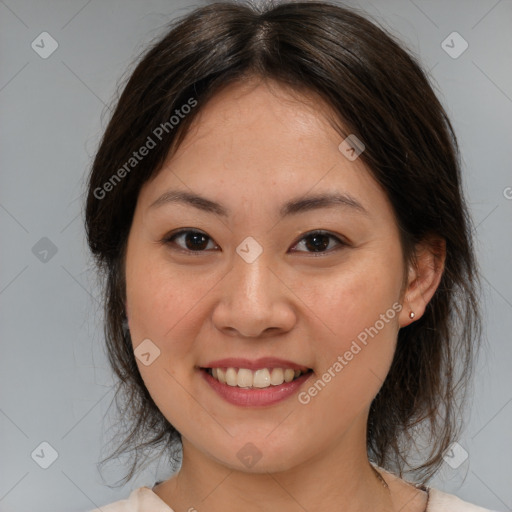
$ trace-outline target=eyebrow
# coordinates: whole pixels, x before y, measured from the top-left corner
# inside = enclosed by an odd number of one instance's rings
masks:
[[[315,195],[303,196],[291,200],[282,205],[279,211],[281,217],[284,217],[318,209],[335,207],[337,206],[350,208],[363,214],[368,215],[368,211],[364,208],[360,202],[350,195],[346,193],[320,193]],[[173,190],[169,190],[162,195],[149,206],[150,209],[159,207],[166,204],[175,203],[179,203],[192,206],[196,209],[214,214],[221,217],[228,217],[232,214],[229,209],[218,203],[197,194],[185,191]]]

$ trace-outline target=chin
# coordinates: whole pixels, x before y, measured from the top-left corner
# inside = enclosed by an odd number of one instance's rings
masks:
[[[301,443],[290,444],[289,438],[285,445],[277,445],[266,440],[264,435],[258,440],[248,435],[244,440],[232,442],[220,452],[214,453],[204,450],[214,459],[220,464],[233,470],[254,474],[276,473],[286,471],[295,466],[304,462],[304,451],[300,449]],[[226,457],[228,453],[233,456]]]

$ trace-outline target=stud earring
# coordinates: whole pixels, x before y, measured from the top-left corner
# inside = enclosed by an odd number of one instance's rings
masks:
[[[415,317],[415,313],[412,311],[410,311],[409,316],[410,319],[413,319]]]

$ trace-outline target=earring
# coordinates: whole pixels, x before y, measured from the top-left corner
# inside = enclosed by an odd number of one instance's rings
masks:
[[[410,311],[409,316],[410,319],[413,319],[415,317],[415,313],[412,311]]]

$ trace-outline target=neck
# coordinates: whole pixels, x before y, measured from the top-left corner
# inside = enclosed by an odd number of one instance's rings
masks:
[[[176,512],[207,509],[211,512],[229,512],[242,509],[246,512],[259,512],[263,508],[283,512],[339,510],[346,512],[360,512],[369,510],[388,512],[393,510],[389,489],[379,480],[367,459],[365,436],[355,436],[348,432],[335,446],[331,446],[314,457],[284,471],[273,472],[262,468],[259,473],[239,471],[223,465],[195,448],[183,437],[183,457],[180,472],[153,490]],[[353,428],[354,432],[362,430]]]

